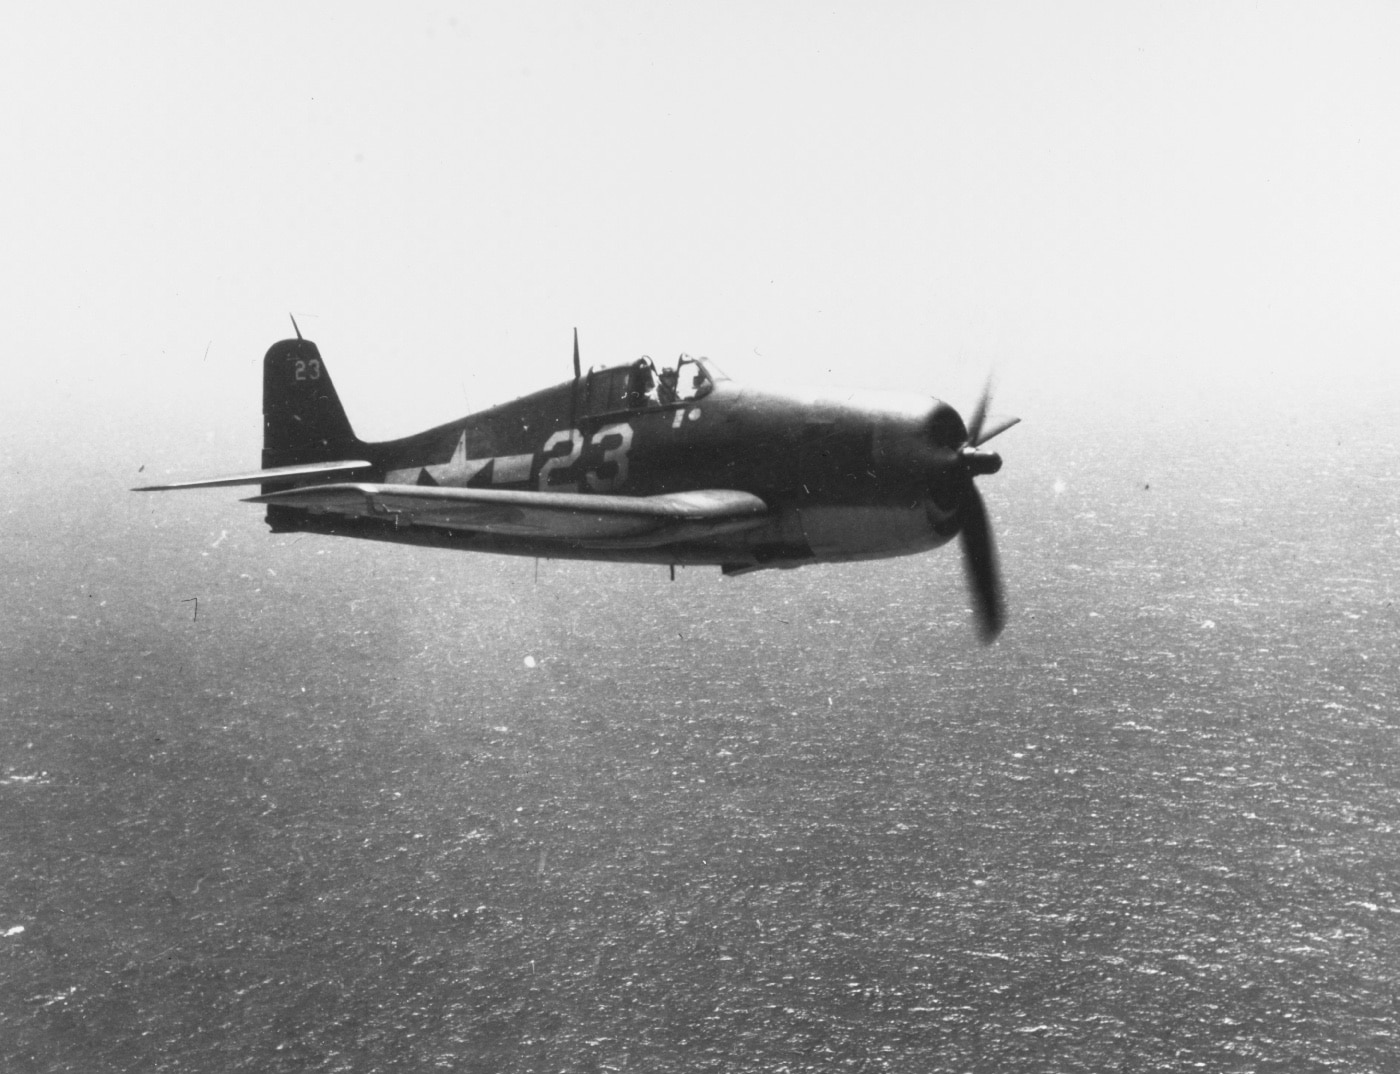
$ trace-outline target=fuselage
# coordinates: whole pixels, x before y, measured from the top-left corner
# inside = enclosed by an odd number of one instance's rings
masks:
[[[602,370],[405,438],[362,445],[373,470],[362,479],[391,484],[647,496],[704,489],[732,489],[753,493],[770,506],[769,516],[759,526],[658,548],[608,549],[582,547],[556,537],[471,533],[421,526],[401,528],[382,520],[325,517],[290,508],[269,508],[268,520],[275,531],[309,530],[394,541],[547,557],[722,565],[730,571],[883,557],[923,551],[945,543],[958,531],[956,492],[936,478],[967,433],[953,408],[929,396],[894,392],[835,392],[740,385],[701,360],[683,368],[694,373],[688,399],[645,390],[639,363]],[[284,460],[265,454],[263,466],[279,466]]]

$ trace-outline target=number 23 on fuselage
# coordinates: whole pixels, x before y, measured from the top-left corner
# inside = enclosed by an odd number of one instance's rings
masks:
[[[823,562],[854,561],[926,551],[960,536],[980,632],[991,641],[1004,623],[1004,604],[987,513],[973,478],[1000,469],[1001,459],[980,446],[1018,419],[988,420],[985,392],[967,423],[948,405],[925,395],[891,392],[830,392],[760,388],[731,381],[710,361],[682,356],[675,367],[659,369],[648,359],[582,372],[575,338],[573,380],[402,439],[367,443],[354,435],[316,345],[299,335],[273,345],[264,359],[262,469],[225,477],[145,487],[139,491],[257,484],[273,532],[309,532],[530,556],[722,567],[726,574]]]

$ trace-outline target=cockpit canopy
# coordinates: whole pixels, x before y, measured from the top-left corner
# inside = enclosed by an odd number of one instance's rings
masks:
[[[728,378],[706,358],[695,358],[682,354],[675,365],[658,369],[651,359],[645,356],[627,365],[590,370],[585,378],[584,395],[587,412],[593,414],[664,407],[692,402],[703,398],[713,391],[716,381]]]

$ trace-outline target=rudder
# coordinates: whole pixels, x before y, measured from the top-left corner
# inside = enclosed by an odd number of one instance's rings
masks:
[[[318,349],[313,342],[298,338],[278,342],[269,349],[264,360],[263,395],[264,438],[262,466],[267,468],[356,457],[362,442],[354,434]]]

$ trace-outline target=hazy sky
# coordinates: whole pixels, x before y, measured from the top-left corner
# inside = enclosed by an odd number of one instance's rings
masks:
[[[360,434],[397,436],[567,377],[572,327],[580,328],[585,364],[706,353],[735,376],[909,385],[966,405],[992,366],[1009,410],[1034,410],[1037,398],[1096,379],[1151,395],[1159,384],[1279,384],[1394,375],[1400,294],[1400,5],[1382,4],[1185,4],[763,3],[25,4],[8,11],[0,53],[4,392],[0,453],[12,468],[58,431],[87,438],[123,472],[170,449],[162,435],[208,427],[231,470],[257,461],[260,357],[290,330],[289,310],[320,346]]]

